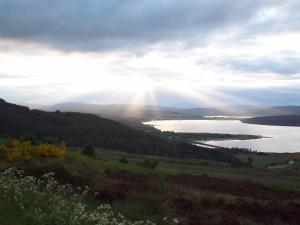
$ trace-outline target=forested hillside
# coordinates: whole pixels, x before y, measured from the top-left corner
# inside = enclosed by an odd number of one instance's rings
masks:
[[[194,146],[183,142],[177,142],[169,141],[153,135],[140,131],[134,129],[117,122],[90,114],[75,113],[47,112],[36,110],[30,110],[29,108],[8,103],[1,99],[0,104],[0,135],[5,135],[19,138],[23,135],[29,132],[33,134],[42,140],[47,139],[57,143],[64,140],[67,145],[72,146],[77,146],[82,147],[88,144],[91,144],[97,147],[123,151],[131,153],[169,156],[178,157],[184,157],[203,158],[229,162],[235,165],[240,165],[240,161],[233,156],[221,150],[212,150],[201,147]]]
[[[300,126],[300,115],[287,115],[285,116],[272,116],[256,117],[245,119],[244,118],[243,122],[247,123],[260,124],[265,125],[269,125],[288,126]]]

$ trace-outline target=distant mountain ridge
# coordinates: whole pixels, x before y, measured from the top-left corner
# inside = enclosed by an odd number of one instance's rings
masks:
[[[63,103],[43,108],[43,110],[50,111],[54,111],[59,110],[63,112],[75,112],[90,113],[98,115],[103,117],[110,118],[123,118],[144,120],[161,119],[186,119],[199,118],[207,114],[212,115],[225,113],[220,110],[207,108],[195,109],[186,109],[167,107],[154,106],[148,105],[144,106],[140,105],[124,105],[120,104],[104,105],[93,104],[75,103]]]
[[[300,106],[275,106],[277,107],[272,107],[261,110],[255,112],[254,116],[274,116],[291,115],[300,115]]]

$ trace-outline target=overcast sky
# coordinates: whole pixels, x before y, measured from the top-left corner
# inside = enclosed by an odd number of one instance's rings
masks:
[[[258,104],[279,105],[300,105],[300,0],[132,0],[0,0],[0,97],[15,103],[50,104],[65,102],[78,102],[107,104],[112,103],[157,104],[182,107],[201,106],[254,105]]]

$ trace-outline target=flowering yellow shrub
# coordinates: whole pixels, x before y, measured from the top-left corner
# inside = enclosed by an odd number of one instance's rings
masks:
[[[9,139],[6,144],[4,144],[0,145],[0,156],[10,161],[21,160],[28,160],[32,158],[37,156],[48,157],[64,157],[65,153],[65,143],[61,142],[58,146],[50,144],[48,144],[32,145],[30,141],[26,141],[24,142],[14,139]]]
[[[39,156],[46,157],[63,157],[65,154],[65,143],[63,142],[61,142],[59,146],[51,145],[53,144],[42,144],[38,146],[37,147],[37,151],[39,155]]]
[[[17,140],[9,140],[7,144],[7,149],[6,158],[7,160],[12,161],[21,159],[28,160],[32,158],[34,154],[33,153],[33,149],[31,144],[32,143],[28,141],[24,142],[21,142]]]

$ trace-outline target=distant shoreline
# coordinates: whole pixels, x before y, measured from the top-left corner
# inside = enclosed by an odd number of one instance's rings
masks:
[[[249,124],[263,125],[274,126],[294,127],[300,127],[300,115],[287,115],[285,116],[269,116],[259,117],[255,117],[244,119],[241,120],[241,122]]]
[[[186,141],[212,141],[231,140],[248,140],[265,138],[264,136],[260,135],[237,134],[214,133],[198,133],[178,132],[174,132],[164,131],[166,132],[162,132],[164,136],[166,136],[170,139],[180,139]]]

